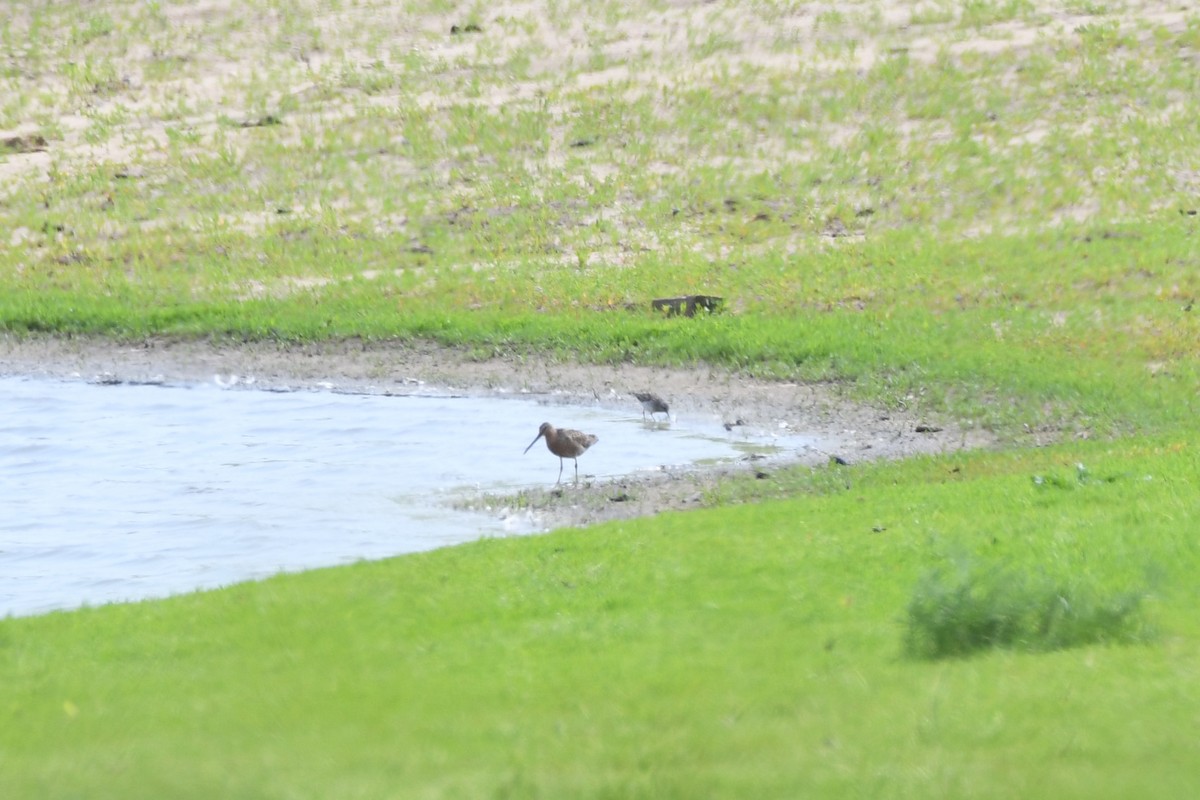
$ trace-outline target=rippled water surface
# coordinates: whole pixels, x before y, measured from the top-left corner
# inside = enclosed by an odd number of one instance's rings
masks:
[[[596,408],[541,404],[527,399],[342,394],[322,391],[276,392],[197,386],[113,385],[0,376],[0,615],[33,613],[88,604],[157,597],[295,570],[417,551],[479,538],[534,530],[534,520],[497,518],[448,509],[447,496],[468,490],[503,491],[554,484],[560,463],[541,443],[522,455],[543,420],[596,433],[601,440],[579,460],[581,475],[612,477],[661,466],[740,457],[747,444],[712,424],[647,426],[635,401],[626,415]],[[571,461],[565,462],[564,481],[573,479]]]

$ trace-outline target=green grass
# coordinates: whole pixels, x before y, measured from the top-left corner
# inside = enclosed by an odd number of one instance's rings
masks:
[[[1103,433],[1149,429],[1186,422],[1197,379],[1191,356],[1198,331],[1195,315],[1185,309],[1194,295],[1197,260],[1188,221],[1129,226],[976,242],[883,241],[826,253],[823,272],[805,272],[768,253],[735,270],[687,256],[649,260],[643,269],[541,269],[496,265],[483,280],[452,267],[400,267],[401,274],[366,278],[356,271],[383,252],[350,238],[310,240],[311,231],[282,220],[272,241],[256,244],[219,223],[201,228],[204,239],[163,265],[151,253],[132,257],[143,266],[136,282],[103,266],[110,257],[73,250],[19,276],[25,290],[0,295],[0,314],[9,330],[115,334],[130,337],[165,333],[301,340],[343,336],[432,338],[448,344],[506,350],[542,349],[598,361],[709,362],[759,374],[859,381],[865,397],[886,403],[919,387],[930,403],[953,404],[952,397],[972,398],[953,409],[997,427],[1049,423]],[[697,320],[659,318],[638,300],[696,290],[718,293],[743,307],[739,313]],[[1011,398],[1009,405],[981,404],[970,394],[978,389]],[[275,278],[258,269],[263,253],[282,268]],[[310,260],[323,264],[323,275],[307,272]]]
[[[1122,797],[1141,790],[1158,797],[1184,797],[1200,778],[1195,741],[1178,735],[1200,710],[1193,686],[1198,660],[1194,576],[1200,553],[1183,519],[1194,512],[1195,448],[1164,441],[1158,445],[1096,444],[1032,453],[962,456],[846,471],[849,487],[811,491],[789,500],[695,512],[529,538],[495,540],[392,560],[289,576],[161,601],[10,620],[0,625],[0,706],[12,722],[0,734],[7,786],[12,796],[177,797],[480,796],[562,797],[835,796]],[[906,613],[915,586],[949,552],[1077,577],[1103,594],[1145,588],[1143,620],[1159,632],[1144,644],[1091,646],[1046,653],[1005,652],[933,663],[906,655]],[[1077,458],[1103,479],[1073,485]],[[1066,489],[1033,478],[1058,475]]]
[[[909,655],[932,659],[963,656],[991,648],[1010,648],[1037,652],[1104,643],[1129,643],[1141,641],[1152,635],[1141,613],[1146,590],[1138,588],[1114,593],[1103,591],[1072,575],[1057,577],[1015,570],[1001,562],[962,558],[950,568],[936,567],[921,578],[908,605],[905,650]]]
[[[816,12],[801,3],[557,3],[505,16],[480,3],[239,4],[237,12],[115,0],[87,6],[15,1],[0,37],[0,129],[48,139],[46,153],[0,152],[0,330],[15,335],[179,336],[306,341],[349,337],[433,340],[484,354],[669,365],[707,363],[766,377],[835,381],[853,399],[937,413],[996,432],[1002,450],[893,464],[774,472],[768,481],[726,481],[707,500],[721,508],[315,572],[176,599],[0,621],[0,796],[111,797],[1192,797],[1196,788],[1197,667],[1194,425],[1200,250],[1195,160],[1200,134],[1189,113],[1200,49],[1200,15],[1177,4],[978,2],[889,6],[869,1]],[[690,292],[724,296],[723,313],[669,320],[649,311],[649,299]]]

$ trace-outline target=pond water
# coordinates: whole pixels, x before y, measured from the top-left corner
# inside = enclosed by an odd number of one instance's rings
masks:
[[[278,392],[204,385],[130,385],[0,376],[0,617],[161,596],[303,569],[396,555],[492,536],[533,532],[538,523],[529,517],[500,518],[450,509],[448,499],[472,491],[508,493],[555,483],[560,463],[541,443],[522,455],[543,420],[597,434],[600,440],[579,461],[580,475],[609,478],[664,466],[735,459],[765,444],[727,433],[715,422],[676,420],[669,425],[646,425],[634,400],[629,413],[516,398],[348,394],[325,391]],[[572,464],[566,461],[564,484],[573,479]],[[788,446],[803,447],[803,440],[793,436]]]

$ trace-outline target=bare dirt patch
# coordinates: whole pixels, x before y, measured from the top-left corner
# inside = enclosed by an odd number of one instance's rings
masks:
[[[817,444],[793,460],[816,468],[838,463],[900,458],[986,446],[992,440],[984,431],[964,429],[950,421],[928,418],[913,410],[877,409],[847,401],[837,386],[765,381],[713,368],[676,368],[548,362],[538,357],[515,355],[480,360],[462,351],[426,344],[344,341],[307,345],[235,344],[206,341],[157,339],[126,343],[91,338],[17,337],[0,337],[0,374],[111,382],[211,383],[255,389],[285,390],[320,389],[352,392],[405,394],[438,392],[544,399],[548,405],[584,403],[639,413],[640,406],[630,393],[650,389],[667,398],[676,417],[709,419],[759,432],[782,431],[815,436]],[[730,467],[681,470],[610,480],[595,480],[525,492],[519,498],[465,497],[464,505],[504,516],[519,507],[533,514],[544,527],[588,524],[704,505],[711,490],[730,475],[762,472],[761,462],[751,461]],[[783,466],[775,460],[767,470]]]

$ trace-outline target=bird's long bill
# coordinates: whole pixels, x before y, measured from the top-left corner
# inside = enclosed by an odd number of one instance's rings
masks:
[[[528,447],[523,451],[523,454],[528,452],[528,451],[542,436],[543,434],[540,430],[538,434]]]

